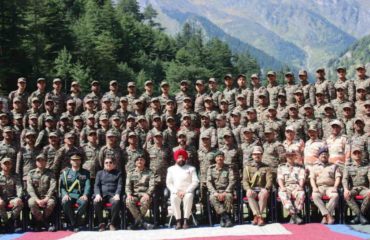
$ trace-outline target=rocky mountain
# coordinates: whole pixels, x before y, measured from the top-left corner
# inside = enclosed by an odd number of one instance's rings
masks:
[[[210,26],[216,27],[224,33],[225,39],[229,43],[229,39],[238,40],[251,46],[283,64],[298,68],[305,67],[312,70],[319,66],[324,65],[331,59],[337,57],[359,38],[370,33],[370,1],[366,0],[239,0],[216,0],[212,1],[196,0],[183,0],[179,1],[167,0],[139,0],[140,6],[144,7],[150,3],[159,13],[158,20],[170,34],[175,34],[185,22],[196,19],[201,22],[204,29]],[[206,31],[211,37],[212,31]],[[257,58],[256,53],[250,52]]]

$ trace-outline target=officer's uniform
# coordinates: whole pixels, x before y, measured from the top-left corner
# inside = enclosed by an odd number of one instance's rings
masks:
[[[37,168],[32,170],[28,173],[27,186],[27,191],[30,196],[28,200],[28,204],[33,215],[36,221],[40,221],[47,220],[52,213],[54,209],[56,202],[54,196],[56,189],[56,182],[54,172],[48,169],[41,170]],[[38,205],[36,201],[40,199],[44,199],[45,197],[49,198],[44,209],[43,207],[44,212],[42,215],[41,209]],[[44,156],[41,157],[45,158]]]
[[[318,160],[313,167],[310,173],[310,179],[315,182],[319,192],[313,192],[312,197],[315,204],[319,209],[322,215],[324,216],[329,214],[333,215],[335,209],[338,203],[339,197],[338,193],[336,191],[333,187],[337,178],[341,178],[341,173],[337,165],[328,163],[329,164],[325,164]],[[328,196],[330,199],[326,207],[322,199],[323,196]]]
[[[69,200],[62,201],[62,206],[63,210],[70,222],[73,227],[81,225],[82,216],[87,214],[87,210],[88,200],[81,200],[80,197],[84,195],[89,198],[91,186],[90,185],[90,175],[88,171],[81,168],[77,171],[75,171],[71,168],[67,168],[61,172],[59,181],[60,189],[60,194],[61,198],[68,194],[71,199]],[[78,204],[77,215],[75,216],[73,207],[76,202]]]
[[[286,192],[279,189],[278,194],[280,198],[285,209],[287,209],[291,214],[295,214],[303,209],[304,204],[305,194],[304,190],[299,188],[299,183],[301,180],[305,180],[305,170],[300,166],[295,164],[291,165],[287,163],[279,165],[277,172],[277,179],[282,180],[285,186]],[[292,197],[295,198],[294,206],[292,201]]]
[[[215,163],[208,168],[207,175],[207,186],[210,196],[210,201],[215,210],[217,214],[221,215],[225,212],[229,214],[232,212],[233,204],[233,196],[234,188],[236,180],[235,181],[233,170],[229,166],[225,164],[220,169]],[[221,194],[223,193],[226,192],[225,198],[223,202],[219,201],[216,194]]]
[[[250,207],[252,211],[254,216],[261,216],[262,212],[266,207],[269,194],[269,190],[271,189],[273,182],[273,176],[271,170],[269,166],[262,162],[258,164],[254,162],[244,167],[242,184],[245,191],[252,190],[255,192],[251,194],[247,193],[248,201]],[[262,189],[266,189],[268,191],[259,191]]]

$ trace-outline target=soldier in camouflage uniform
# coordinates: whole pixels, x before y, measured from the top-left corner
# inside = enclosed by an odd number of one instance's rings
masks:
[[[262,156],[263,152],[262,147],[258,146],[254,146],[252,151],[252,155],[253,161],[250,165],[245,166],[243,172],[243,178],[242,183],[243,187],[246,192],[246,196],[248,200],[249,205],[253,213],[253,217],[252,224],[261,226],[265,224],[265,220],[263,219],[262,215],[267,205],[267,201],[269,196],[269,192],[272,187],[273,182],[271,169],[267,165],[262,162]]]
[[[370,86],[370,79],[368,75],[366,73],[366,69],[365,65],[361,64],[358,64],[356,67],[356,78],[354,81],[355,86],[356,90],[357,90],[359,86],[363,86],[367,92],[369,92]]]
[[[44,155],[41,154],[36,157],[36,166],[38,167],[30,171],[29,170],[27,181],[27,192],[30,197],[28,200],[28,205],[30,209],[36,223],[36,228],[39,228],[48,223],[52,219],[49,219],[54,210],[56,204],[55,195],[57,186],[54,173],[49,169],[46,168],[47,160]],[[47,231],[55,231],[55,226],[51,223]]]
[[[123,159],[123,152],[118,143],[119,133],[115,132],[116,131],[109,130],[106,135],[106,145],[101,148],[99,152],[98,158],[99,166],[100,164],[99,170],[103,168],[104,164],[104,160],[108,158],[112,159],[117,165],[117,169],[123,173],[125,172],[124,169],[124,164],[126,160],[127,159]]]
[[[350,161],[349,160],[348,158],[350,157],[348,153],[350,153],[350,148],[353,146],[361,147],[362,149],[362,155],[364,160],[367,161],[369,160],[370,139],[369,133],[364,131],[365,124],[363,119],[359,118],[355,118],[353,122],[353,124],[354,132],[352,136],[348,138],[348,143],[346,147],[346,162]]]
[[[125,192],[127,195],[126,201],[126,205],[129,210],[133,216],[135,221],[132,225],[130,229],[135,229],[139,227],[143,227],[145,229],[152,229],[153,225],[148,223],[143,220],[147,212],[150,207],[152,200],[152,196],[155,190],[155,176],[153,172],[145,166],[146,162],[144,157],[138,154],[135,160],[135,168],[129,171],[127,175],[126,182]],[[140,206],[137,206],[137,202],[140,202]]]
[[[277,180],[279,185],[279,189],[278,194],[285,209],[289,210],[290,219],[290,223],[301,224],[303,221],[298,215],[301,210],[303,209],[304,205],[305,194],[304,190],[305,176],[305,171],[303,167],[295,163],[296,155],[294,151],[286,152],[286,156],[287,162],[279,165],[277,172]],[[292,196],[295,200],[293,204]]]
[[[99,81],[95,80],[94,79],[91,83],[91,92],[86,95],[84,99],[85,103],[86,101],[86,99],[92,99],[94,103],[94,110],[96,111],[100,109],[100,101],[102,97],[102,95],[100,91],[100,85]]]
[[[199,170],[200,188],[200,194],[201,202],[205,207],[206,205],[207,183],[207,171],[210,165],[214,164],[214,161],[216,150],[212,148],[211,143],[211,137],[209,133],[205,132],[203,132],[200,136],[200,147],[197,152],[198,156],[200,171]]]
[[[320,91],[321,92],[323,92],[324,97],[326,101],[326,102],[330,102],[332,100],[336,98],[336,94],[334,86],[332,82],[328,80],[325,79],[325,69],[323,68],[318,68],[316,71],[316,81],[314,85],[316,93]]]
[[[265,137],[265,141],[263,144],[263,148],[264,150],[262,158],[262,162],[269,166],[271,168],[273,176],[273,181],[275,182],[277,171],[278,166],[283,162],[284,162],[284,157],[285,151],[284,147],[281,142],[277,141],[276,138],[274,130],[271,128],[266,128],[264,131]]]
[[[27,103],[29,95],[27,91],[26,93],[26,80],[24,77],[20,77],[17,81],[17,86],[18,86],[17,90],[10,92],[9,97],[9,102],[13,102],[15,98],[18,98],[20,101],[20,106],[22,113],[26,112],[27,107]]]
[[[296,102],[294,98],[294,94],[295,94],[298,87],[295,83],[294,75],[292,72],[288,72],[283,76],[285,76],[285,80],[286,84],[285,83],[284,88],[286,92],[287,99],[287,103],[288,105]]]
[[[194,112],[200,114],[204,112],[204,101],[207,94],[205,90],[205,84],[203,80],[198,80],[197,79],[195,89],[196,87],[196,93],[194,103]]]
[[[278,94],[280,91],[284,91],[285,92],[283,88],[280,86],[278,84],[276,76],[276,72],[272,71],[269,71],[267,74],[268,85],[266,87],[269,97],[269,105],[274,106],[272,107],[277,107],[277,100]]]
[[[45,110],[43,109],[44,103],[44,101],[46,93],[46,83],[45,78],[38,78],[37,81],[37,90],[31,93],[28,99],[28,107],[31,107],[33,99],[36,98],[39,100],[40,104],[40,106],[41,110]]]
[[[367,224],[368,222],[365,216],[367,215],[370,203],[370,167],[363,160],[361,147],[353,146],[351,152],[351,157],[353,162],[347,164],[344,169],[343,176],[342,184],[344,189],[344,198],[346,202],[349,207],[354,213],[355,217],[351,222],[353,224]],[[364,197],[362,204],[359,207],[354,198],[359,195]]]
[[[241,141],[243,142],[240,148],[242,152],[243,166],[243,168],[252,164],[253,162],[252,156],[252,152],[255,146],[260,146],[261,144],[258,138],[255,137],[254,133],[254,129],[250,127],[244,127],[241,132],[242,136],[240,137],[244,140]]]
[[[126,160],[125,167],[126,172],[128,172],[134,169],[135,169],[135,159],[139,156],[143,156],[145,159],[146,160],[148,156],[147,155],[146,151],[145,151],[139,147],[138,143],[138,139],[136,133],[134,132],[130,132],[128,135],[128,145],[125,149],[123,158]],[[148,163],[147,166],[149,165]]]
[[[193,166],[198,170],[199,168],[199,162],[197,154],[197,148],[194,146],[187,143],[187,137],[185,132],[180,130],[177,134],[177,138],[178,146],[174,147],[172,150],[172,152],[174,152],[179,149],[181,148],[188,152],[188,157],[186,161],[186,164]]]
[[[17,155],[16,172],[16,173],[20,175],[23,181],[27,181],[27,176],[30,170],[36,168],[36,157],[39,153],[39,150],[35,148],[35,140],[36,132],[32,131],[30,131],[26,133],[26,146],[20,149]]]
[[[299,75],[300,82],[298,85],[298,87],[302,89],[303,91],[305,102],[314,105],[315,103],[315,91],[314,87],[310,82],[309,84],[307,72],[306,70],[300,70],[298,75]]]
[[[59,78],[55,78],[53,81],[53,89],[52,91],[47,93],[45,97],[45,99],[52,99],[54,103],[54,114],[55,114],[59,115],[65,111],[66,102],[67,98],[67,95],[62,92],[62,80]]]
[[[234,190],[235,182],[233,171],[227,164],[224,164],[225,157],[223,152],[220,151],[215,154],[215,162],[217,163],[210,166],[207,171],[207,187],[209,192],[210,198],[210,202],[214,208],[217,214],[221,216],[220,227],[232,227],[232,222],[230,218],[230,214],[232,213],[233,205],[233,194]]]
[[[214,78],[209,78],[208,83],[209,90],[208,95],[209,96],[212,98],[214,104],[215,110],[218,110],[221,102],[222,97],[222,93],[217,89],[217,80]]]
[[[326,224],[334,224],[335,220],[334,216],[333,216],[335,208],[337,207],[339,199],[338,188],[341,182],[341,172],[337,166],[328,162],[328,152],[327,148],[323,148],[319,150],[319,159],[313,167],[311,172],[309,176],[312,189],[312,198],[315,204],[320,211],[323,217],[321,223]],[[330,199],[326,207],[322,199],[323,196],[328,196]]]
[[[62,207],[63,211],[70,223],[74,231],[77,232],[79,231],[82,224],[82,217],[83,215],[87,216],[87,209],[90,192],[91,191],[90,176],[89,172],[86,170],[81,168],[82,164],[82,158],[78,155],[72,155],[70,158],[70,167],[65,168],[62,172],[59,179],[60,192],[60,196],[62,199]],[[74,207],[73,207],[76,202],[78,206],[77,214],[74,213]]]
[[[49,134],[48,141],[49,144],[45,146],[42,150],[42,154],[44,155],[47,160],[47,163],[46,168],[47,168],[51,169],[54,164],[55,156],[60,147],[60,140],[58,135],[56,132],[52,132]]]
[[[237,93],[237,92],[233,85],[234,83],[233,78],[231,74],[226,74],[224,77],[225,88],[222,94],[223,94],[223,99],[227,100],[228,102],[228,108],[230,112],[235,108],[236,104],[235,100]]]
[[[252,88],[251,90],[253,94],[252,100],[252,104],[251,107],[257,108],[259,104],[258,101],[258,97],[261,91],[265,91],[266,89],[265,87],[261,85],[260,79],[258,75],[259,74],[252,74],[250,78],[251,78],[251,82]]]
[[[99,164],[98,157],[100,148],[99,147],[97,141],[97,134],[96,130],[92,129],[87,131],[87,140],[88,140],[87,144],[82,147],[86,157],[86,161],[83,163],[82,167],[87,170],[89,171],[92,184],[94,183],[96,173],[98,168],[99,168]]]
[[[233,171],[235,180],[238,184],[240,183],[240,179],[242,166],[242,153],[240,149],[234,144],[234,140],[233,135],[231,131],[227,131],[223,134],[224,142],[225,140],[225,145],[221,148],[218,149],[223,152],[225,156],[225,164],[227,164]]]
[[[18,218],[23,207],[22,197],[23,191],[19,175],[13,174],[12,173],[13,162],[10,158],[6,157],[1,160],[0,183],[0,218],[7,228],[12,228],[14,225],[14,221]],[[6,208],[9,203],[12,207],[11,213],[11,217],[9,220]]]
[[[8,126],[3,129],[3,134],[2,132],[3,137],[3,141],[0,142],[0,159],[2,159],[6,157],[9,157],[13,162],[13,170],[12,168],[13,173],[15,172],[16,160],[17,149],[13,146],[13,131],[11,127]]]
[[[354,82],[353,80],[349,80],[346,78],[346,74],[347,72],[345,67],[344,67],[341,66],[336,69],[338,78],[334,85],[334,86],[338,91],[338,89],[342,89],[344,93],[346,99],[352,102],[355,101],[355,87]]]

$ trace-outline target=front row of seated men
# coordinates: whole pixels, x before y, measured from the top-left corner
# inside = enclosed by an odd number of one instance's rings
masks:
[[[344,166],[328,163],[328,149],[322,148],[319,152],[319,160],[312,166],[305,169],[300,165],[296,163],[296,154],[293,150],[286,153],[286,163],[279,165],[275,171],[262,162],[263,151],[261,147],[257,146],[252,151],[253,163],[243,169],[243,175],[241,184],[246,192],[246,196],[253,215],[252,224],[261,226],[265,224],[265,220],[262,215],[266,208],[268,198],[276,176],[278,188],[278,197],[289,214],[291,223],[299,224],[303,222],[300,215],[304,205],[305,197],[304,187],[306,183],[307,175],[312,189],[312,200],[323,216],[322,223],[327,224],[333,224],[335,220],[334,212],[339,200],[338,189],[342,183],[344,191],[344,199],[355,216],[351,223],[367,224],[366,214],[370,203],[370,166],[363,161],[362,150],[354,145],[351,151],[351,161]],[[46,168],[46,159],[42,154],[36,157],[36,168],[29,172],[26,184],[28,196],[28,205],[33,217],[34,227],[39,228],[47,226],[49,231],[54,231],[55,227],[51,222],[51,217],[56,204],[56,189],[59,184],[63,212],[74,231],[78,231],[84,222],[82,216],[87,214],[91,192],[89,172],[82,168],[81,157],[77,155],[70,156],[70,167],[63,170],[58,185],[53,172]],[[194,192],[199,184],[196,169],[186,163],[188,156],[187,152],[181,148],[174,152],[175,165],[168,168],[166,182],[167,187],[171,193],[170,197],[171,207],[176,219],[176,229],[189,228],[189,221],[192,211]],[[152,229],[153,225],[146,222],[144,218],[150,206],[158,177],[147,168],[145,158],[139,155],[135,160],[136,168],[128,172],[125,183],[126,205],[134,219],[131,229]],[[116,163],[108,157],[104,162],[104,169],[97,173],[94,186],[93,205],[100,232],[106,229],[102,213],[104,204],[109,203],[111,208],[110,230],[114,230],[118,227],[123,191],[122,174],[117,169]],[[224,164],[225,157],[223,152],[219,151],[215,155],[215,163],[208,168],[207,175],[207,185],[210,201],[215,211],[221,218],[220,227],[232,227],[231,215],[236,183],[235,169]],[[23,207],[23,188],[21,180],[12,170],[13,161],[9,158],[2,158],[1,163],[0,184],[0,217],[3,225],[13,226]],[[354,198],[359,195],[363,197],[361,207],[357,204]],[[322,199],[323,195],[330,198],[326,206]],[[181,203],[183,207],[183,215],[180,209]]]

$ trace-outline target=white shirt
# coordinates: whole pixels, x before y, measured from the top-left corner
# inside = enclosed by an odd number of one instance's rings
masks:
[[[185,164],[184,166],[180,166],[176,164],[170,167],[169,166],[167,173],[166,184],[172,194],[177,194],[177,192],[181,191],[187,193],[193,193],[199,184],[199,180],[196,173],[196,169],[192,166]]]

